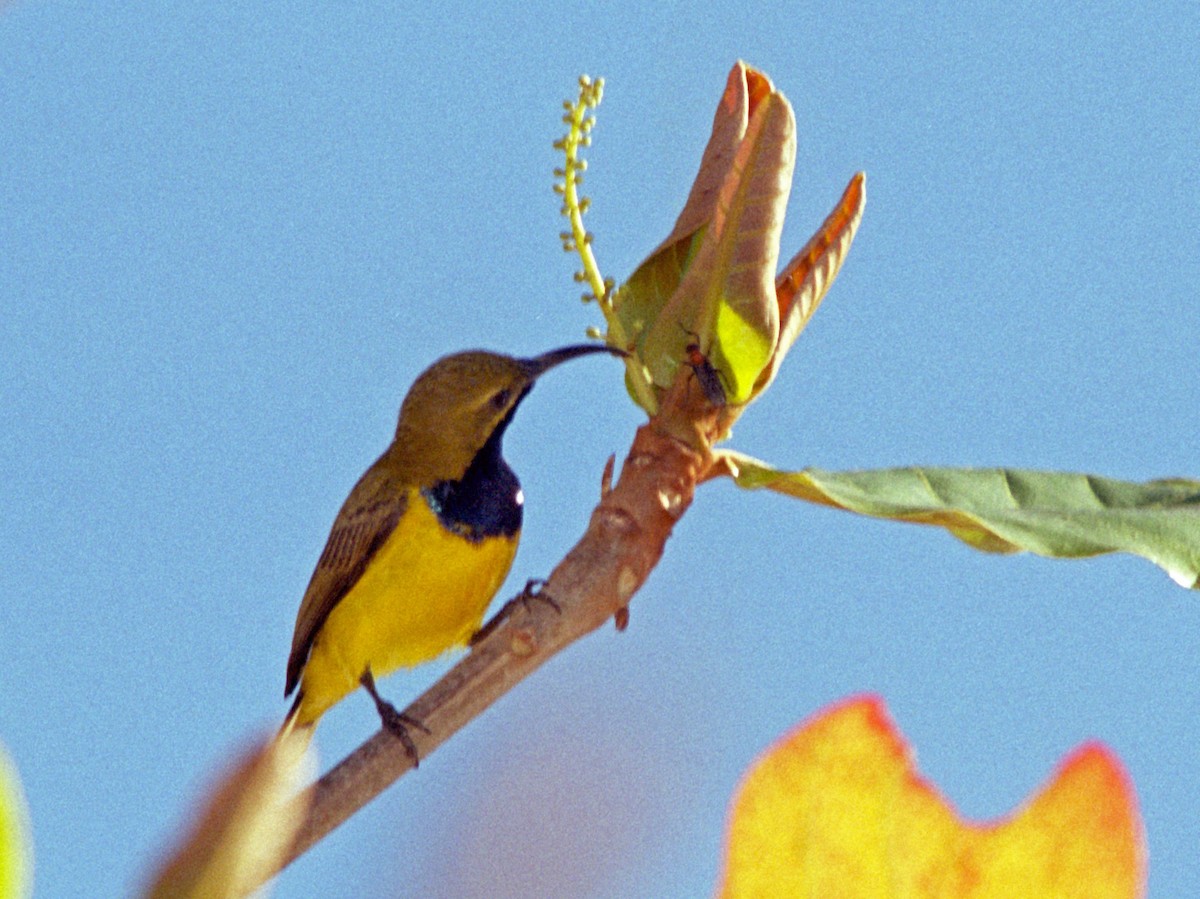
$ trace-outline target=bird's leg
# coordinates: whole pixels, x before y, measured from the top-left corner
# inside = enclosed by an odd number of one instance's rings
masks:
[[[371,672],[368,667],[360,678],[360,683],[367,691],[375,703],[383,728],[401,741],[415,768],[419,767],[419,758],[416,746],[407,729],[410,725],[430,734],[430,730],[421,722],[411,716],[397,710],[394,705],[380,697]]]
[[[530,602],[536,600],[546,603],[557,613],[561,614],[561,606],[550,596],[541,589],[546,583],[545,579],[536,578],[528,580],[521,594],[506,603],[497,614],[469,639],[468,645],[473,647],[487,637],[504,621],[510,616],[515,606],[519,604],[525,607],[527,614],[530,610]]]

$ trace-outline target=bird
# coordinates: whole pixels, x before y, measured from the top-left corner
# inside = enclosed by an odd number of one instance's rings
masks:
[[[356,483],[339,511],[299,607],[286,672],[285,697],[297,693],[281,730],[312,729],[325,712],[361,685],[372,698],[384,727],[400,739],[415,765],[419,758],[406,726],[425,727],[380,697],[374,678],[427,661],[468,642],[479,629],[486,609],[510,571],[522,527],[523,496],[517,476],[502,456],[502,439],[517,409],[542,374],[564,362],[601,351],[624,357],[624,351],[602,344],[571,345],[526,359],[474,349],[435,360],[414,382],[403,400],[393,441]]]

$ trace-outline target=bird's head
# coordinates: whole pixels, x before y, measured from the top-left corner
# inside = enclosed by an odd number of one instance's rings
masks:
[[[439,358],[415,380],[402,404],[392,451],[418,483],[460,479],[477,455],[489,444],[498,453],[500,440],[518,405],[543,373],[563,362],[596,352],[624,355],[620,351],[600,344],[568,346],[526,359],[483,351],[466,351]]]

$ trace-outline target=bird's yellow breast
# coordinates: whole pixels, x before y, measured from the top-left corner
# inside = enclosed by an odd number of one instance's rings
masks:
[[[454,647],[464,645],[479,628],[487,607],[508,574],[516,551],[519,534],[472,540],[446,530],[418,490],[410,490],[404,515],[353,586],[334,607],[316,635],[300,683],[302,698],[296,714],[296,724],[312,724],[331,706],[359,686],[359,678],[368,668],[378,677],[431,659]]]

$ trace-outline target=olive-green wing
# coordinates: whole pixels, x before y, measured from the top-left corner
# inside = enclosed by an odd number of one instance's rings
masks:
[[[290,695],[297,685],[316,635],[333,609],[362,575],[371,559],[395,528],[407,506],[407,492],[403,484],[381,464],[382,458],[366,472],[355,486],[339,512],[301,603],[297,618],[287,670],[285,696]]]

